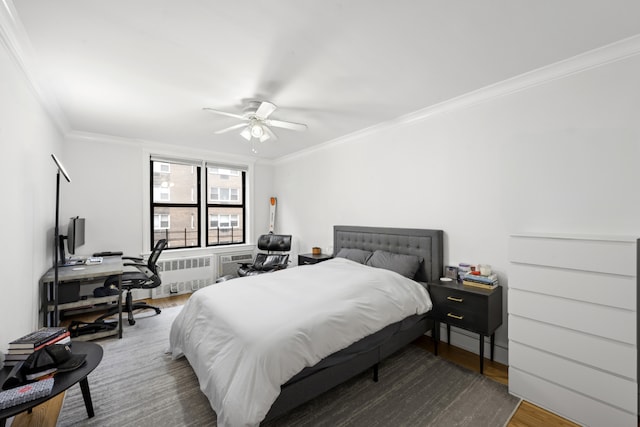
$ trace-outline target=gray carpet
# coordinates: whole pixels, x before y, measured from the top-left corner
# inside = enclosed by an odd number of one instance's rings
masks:
[[[370,372],[365,373],[330,391],[273,422],[267,426],[502,426],[510,419],[520,400],[508,394],[507,387],[439,358],[417,346],[411,345],[381,364],[378,384],[372,381]],[[104,357],[101,363],[88,378],[95,410],[95,418],[88,419],[79,387],[75,386],[68,391],[57,426],[215,426],[215,414],[204,395],[200,392],[195,375],[185,359],[173,361],[167,353],[169,328],[173,319],[181,307],[165,309],[157,317],[153,311],[138,314],[135,327],[126,325],[122,340],[112,339],[96,341],[104,347]]]

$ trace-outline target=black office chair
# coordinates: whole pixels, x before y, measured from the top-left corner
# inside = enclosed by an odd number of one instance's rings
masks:
[[[128,321],[130,325],[135,325],[135,320],[133,314],[133,310],[151,309],[155,310],[157,315],[161,313],[160,308],[150,305],[145,302],[133,302],[131,293],[132,289],[151,289],[157,287],[161,284],[161,280],[158,274],[158,269],[157,262],[160,255],[167,244],[167,239],[159,239],[145,264],[142,258],[132,257],[122,257],[123,260],[129,260],[134,262],[126,262],[122,265],[126,267],[135,267],[136,270],[124,271],[122,275],[122,289],[127,291],[125,301],[122,307],[122,311],[128,313]],[[114,275],[107,278],[103,286],[109,289],[117,288],[118,282],[118,276]],[[96,322],[104,321],[104,319],[118,313],[118,307],[116,306],[103,315],[98,318]]]
[[[289,260],[289,254],[284,252],[290,252],[292,235],[267,234],[259,236],[258,243],[258,249],[266,252],[258,253],[253,263],[242,263],[237,272],[240,277],[250,276],[275,271],[287,268]]]

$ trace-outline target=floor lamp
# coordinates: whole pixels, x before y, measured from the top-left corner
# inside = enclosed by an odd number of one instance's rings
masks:
[[[54,309],[53,326],[58,326],[59,321],[58,306],[58,280],[59,258],[58,246],[59,238],[59,217],[60,183],[60,175],[62,174],[69,184],[71,181],[66,171],[54,154],[51,155],[57,167],[56,182],[56,200],[54,242],[54,282],[53,289]]]

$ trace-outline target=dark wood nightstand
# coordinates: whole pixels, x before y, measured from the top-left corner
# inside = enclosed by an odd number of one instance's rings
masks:
[[[428,288],[433,303],[433,307],[430,316],[435,322],[436,337],[434,337],[436,356],[437,354],[437,344],[439,340],[439,322],[447,323],[447,342],[450,343],[450,327],[453,326],[474,332],[479,334],[479,341],[480,373],[483,373],[484,357],[484,336],[490,336],[490,358],[494,360],[495,331],[502,323],[502,287],[499,286],[492,290],[486,290],[462,285],[454,281],[450,282],[441,281],[437,283],[429,283]]]
[[[298,254],[298,265],[303,265],[314,264],[334,258],[332,255],[324,254],[314,255],[309,253],[307,254]]]

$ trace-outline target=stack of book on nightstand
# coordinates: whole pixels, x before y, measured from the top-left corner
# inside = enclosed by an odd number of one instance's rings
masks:
[[[462,276],[463,281],[463,285],[468,286],[491,290],[498,286],[498,279],[497,274],[491,274],[487,276],[475,274],[468,273]]]
[[[67,344],[71,341],[69,331],[64,327],[45,327],[10,342],[8,352],[5,356],[5,366],[14,366],[26,360],[30,354],[48,345],[55,344]]]

